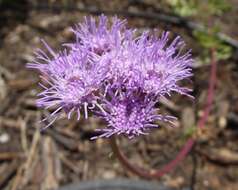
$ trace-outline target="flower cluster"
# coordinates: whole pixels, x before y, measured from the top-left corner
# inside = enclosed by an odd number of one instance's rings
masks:
[[[86,17],[84,22],[75,26],[71,31],[75,34],[76,40],[72,43],[64,44],[65,49],[57,53],[50,48],[47,43],[43,41],[44,44],[49,53],[48,54],[41,50],[36,50],[36,58],[34,62],[27,65],[30,68],[38,69],[41,73],[43,91],[39,94],[39,98],[37,102],[38,106],[48,109],[54,110],[47,119],[51,121],[47,127],[53,123],[63,111],[65,112],[70,120],[72,114],[76,113],[78,120],[82,112],[86,119],[90,112],[104,119],[107,123],[107,127],[103,129],[97,129],[102,134],[94,138],[101,137],[109,137],[115,134],[122,134],[131,138],[142,134],[146,134],[149,129],[158,127],[158,121],[162,121],[172,123],[175,118],[171,116],[163,115],[159,114],[156,104],[159,102],[161,97],[168,97],[173,91],[188,96],[191,90],[188,88],[180,86],[178,82],[192,76],[191,66],[193,62],[190,52],[182,53],[184,42],[178,37],[169,42],[169,33],[165,32],[159,37],[147,31],[139,35],[135,29],[127,29],[125,20],[121,20],[116,17],[109,21],[106,16],[103,15],[98,18],[98,23],[93,17]]]

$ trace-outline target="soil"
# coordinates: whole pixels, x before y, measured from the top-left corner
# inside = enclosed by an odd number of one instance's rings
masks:
[[[62,43],[73,41],[73,36],[69,28],[82,20],[84,16],[91,14],[86,10],[97,10],[106,9],[114,11],[151,12],[158,12],[162,9],[167,12],[170,8],[154,0],[126,0],[104,1],[100,0],[94,1],[80,0],[76,3],[72,1],[36,0],[30,1],[24,0],[9,5],[6,1],[0,1],[0,189],[9,189],[13,190],[22,189],[26,190],[37,189],[55,189],[63,185],[84,180],[125,178],[140,179],[122,167],[111,151],[108,139],[89,140],[95,135],[94,128],[103,127],[104,123],[96,118],[92,117],[87,120],[78,121],[74,118],[68,121],[64,115],[51,127],[39,133],[39,128],[43,125],[38,122],[50,113],[35,106],[37,95],[41,90],[38,84],[39,80],[38,73],[26,68],[26,64],[34,60],[34,50],[42,47],[41,38],[45,39],[54,49],[59,50]],[[238,69],[237,60],[238,50],[234,49],[232,57],[224,61],[218,61],[218,66],[216,91],[211,113],[206,124],[205,129],[199,132],[195,146],[189,155],[179,164],[177,168],[162,177],[159,182],[169,187],[180,189],[187,187],[198,190],[220,189],[225,190],[238,190]],[[183,96],[173,95],[170,102],[162,102],[160,106],[162,111],[179,117],[175,128],[161,124],[161,128],[155,130],[147,136],[140,137],[129,141],[124,137],[119,137],[119,145],[132,162],[146,168],[160,168],[174,158],[189,136],[202,114],[205,103],[209,77],[209,64],[202,64],[194,68],[194,76],[191,85],[194,90],[195,100],[191,100]],[[169,23],[135,17],[127,17],[122,15],[119,17],[128,19],[128,25],[132,27],[138,27],[142,30],[152,28],[157,28],[169,30],[175,34],[179,33],[185,40],[188,47],[193,49],[195,59],[201,53],[201,48],[185,27],[179,27]],[[229,13],[225,13],[222,17],[211,17],[209,22],[217,21],[226,34],[237,40],[238,4],[235,0],[229,0],[233,7]],[[78,7],[86,11],[68,10],[65,6]],[[196,22],[202,21],[197,17],[192,19]]]

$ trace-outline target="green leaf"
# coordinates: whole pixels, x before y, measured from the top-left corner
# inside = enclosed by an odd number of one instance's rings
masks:
[[[221,15],[225,12],[230,10],[233,7],[225,0],[208,0],[204,1],[196,0],[167,0],[168,5],[169,4],[176,14],[177,14],[184,17],[198,15],[202,13],[202,16],[206,16],[205,17],[213,15]]]
[[[191,16],[196,14],[197,12],[197,6],[195,1],[193,0],[167,0],[169,4],[178,15],[186,17],[187,16]]]
[[[209,30],[209,34],[208,32],[194,31],[193,32],[194,37],[195,37],[200,45],[204,48],[202,53],[205,58],[208,56],[209,58],[209,51],[211,48],[215,48],[216,50],[216,56],[217,60],[225,60],[231,57],[233,49],[228,45],[223,42],[216,37],[217,32],[219,32],[219,28],[218,27],[214,27]],[[210,59],[206,60],[209,61],[209,60]]]

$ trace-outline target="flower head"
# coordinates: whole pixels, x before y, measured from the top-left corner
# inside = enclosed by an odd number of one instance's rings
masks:
[[[171,116],[166,116],[158,114],[158,109],[155,108],[155,101],[151,98],[140,92],[130,92],[126,93],[123,93],[119,96],[115,96],[114,93],[111,93],[112,97],[110,97],[110,101],[105,99],[103,105],[104,110],[99,111],[99,116],[105,120],[108,124],[108,127],[104,129],[96,129],[103,133],[99,136],[93,138],[104,137],[109,137],[115,134],[119,135],[120,134],[126,135],[130,138],[141,135],[141,134],[145,135],[148,130],[152,128],[158,128],[156,121],[172,122],[176,118]]]
[[[121,45],[121,49],[116,52],[116,56],[113,57],[115,64],[112,64],[111,72],[116,83],[120,83],[128,89],[141,88],[146,94],[153,94],[159,97],[161,96],[170,95],[172,91],[184,94],[189,95],[190,90],[188,88],[180,87],[179,82],[192,76],[191,67],[193,61],[191,58],[191,53],[189,52],[182,54],[182,47],[184,46],[184,42],[178,37],[174,39],[171,43],[168,43],[169,39],[169,32],[164,32],[160,38],[155,37],[150,35],[149,32],[145,32],[140,36],[136,38],[129,39]]]
[[[125,36],[124,35],[126,21],[125,20],[121,20],[116,17],[112,18],[112,23],[111,27],[110,24],[106,16],[103,15],[99,17],[99,19],[98,24],[96,21],[93,17],[85,17],[84,22],[84,23],[77,24],[75,28],[71,28],[74,33],[76,37],[76,43],[69,44],[70,47],[75,50],[84,48],[89,50],[99,55],[101,55],[111,51],[111,50],[119,47]]]
[[[97,96],[105,79],[107,75],[107,66],[105,61],[101,62],[97,57],[90,54],[86,51],[72,51],[70,52],[64,51],[57,54],[53,53],[54,55],[52,59],[46,56],[45,52],[38,51],[37,55],[38,60],[31,64],[27,64],[29,68],[35,68],[39,70],[42,74],[43,83],[40,83],[44,90],[39,94],[39,98],[36,104],[40,107],[51,108],[55,108],[55,112],[51,113],[50,117],[56,118],[62,109],[68,114],[68,118],[70,118],[73,111],[76,111],[79,120],[80,116],[80,111],[83,107],[86,119],[89,114],[87,110],[89,105],[94,105],[97,100]],[[46,62],[44,63],[39,63],[39,60]],[[47,46],[49,50],[49,46],[47,45]],[[49,51],[53,52],[52,50]]]
[[[79,24],[73,31],[76,37],[76,41],[67,45],[68,49],[58,53],[55,52],[43,41],[50,54],[50,57],[43,51],[39,49],[36,53],[36,60],[27,66],[41,71],[43,82],[43,91],[39,95],[38,106],[46,108],[55,109],[50,116],[52,123],[58,116],[63,111],[67,113],[69,120],[72,113],[76,112],[79,120],[81,110],[84,110],[85,117],[88,118],[88,109],[107,122],[107,127],[104,129],[97,129],[103,133],[98,137],[109,137],[116,134],[124,134],[130,138],[146,133],[148,129],[158,127],[158,121],[169,122],[171,123],[175,118],[171,116],[162,115],[158,113],[157,105],[161,97],[168,96],[173,92],[188,95],[191,90],[182,86],[179,82],[192,76],[191,66],[193,62],[190,52],[182,53],[182,49],[184,42],[178,37],[169,43],[169,32],[164,32],[160,38],[150,34],[150,32],[145,32],[137,36],[135,30],[126,29],[125,20],[122,21],[114,17],[110,23],[106,16],[101,15],[97,23],[93,17],[87,17],[82,24]]]

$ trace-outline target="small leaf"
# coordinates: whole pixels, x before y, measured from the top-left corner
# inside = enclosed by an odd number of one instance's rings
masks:
[[[209,34],[208,32],[194,31],[193,34],[202,47],[204,48],[202,54],[204,62],[206,63],[210,61],[209,57],[209,49],[214,48],[216,49],[216,56],[217,60],[225,60],[230,58],[232,54],[232,50],[233,51],[231,47],[220,40],[216,37],[216,33],[219,32],[219,28],[215,27],[214,26],[211,30],[210,28]]]

